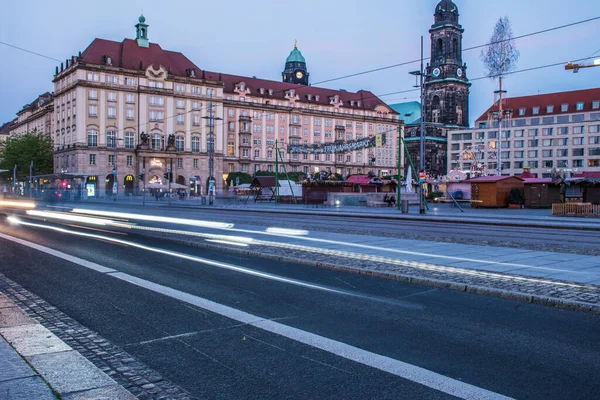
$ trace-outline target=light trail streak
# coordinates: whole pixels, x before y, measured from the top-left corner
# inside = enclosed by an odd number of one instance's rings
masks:
[[[32,202],[9,201],[0,200],[0,207],[6,207],[23,208],[27,208],[31,209],[36,208],[36,204]]]
[[[231,229],[235,224],[214,222],[210,221],[192,220],[177,218],[146,215],[127,213],[104,211],[81,209],[72,209],[73,213],[121,218],[135,220],[139,220],[155,222],[160,222],[184,225],[217,229]]]
[[[95,225],[104,226],[129,227],[131,226],[131,224],[105,219],[90,217],[80,216],[69,214],[57,212],[53,212],[33,210],[29,210],[25,212],[28,215],[44,218],[51,219],[55,219],[72,222],[77,222]]]
[[[120,239],[82,232],[72,231],[67,229],[39,224],[25,222],[13,216],[7,218],[10,222],[15,224],[39,228],[51,230],[67,234],[85,237],[124,245],[156,253],[179,258],[194,262],[213,266],[263,278],[280,282],[294,285],[333,293],[358,297],[365,297],[348,292],[308,283],[280,276],[258,271],[235,265],[216,261],[158,248],[146,246],[141,244]]]

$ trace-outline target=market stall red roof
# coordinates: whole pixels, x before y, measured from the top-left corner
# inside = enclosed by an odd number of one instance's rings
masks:
[[[348,177],[346,181],[349,183],[361,185],[366,185],[370,183],[372,179],[371,177],[364,175],[356,175]]]

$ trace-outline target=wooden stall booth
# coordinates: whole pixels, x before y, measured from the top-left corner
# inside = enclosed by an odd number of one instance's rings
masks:
[[[550,178],[527,178],[524,182],[524,190],[525,208],[548,208],[552,207],[552,204],[561,203],[561,189],[559,184]]]
[[[467,181],[471,186],[471,198],[473,201],[472,207],[508,207],[508,200],[511,189],[516,188],[524,190],[524,179],[513,176],[485,176],[471,179]]]

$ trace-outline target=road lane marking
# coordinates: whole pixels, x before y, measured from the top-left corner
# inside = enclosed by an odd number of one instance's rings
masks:
[[[106,275],[154,292],[206,310],[222,316],[287,338],[330,353],[335,355],[394,375],[459,398],[469,400],[509,400],[509,397],[451,378],[423,368],[365,350],[268,319],[166,286],[162,285],[102,266],[55,250],[0,233],[0,237],[54,256],[84,267],[100,272],[99,267],[104,270]],[[190,347],[194,350],[210,358],[198,349]]]

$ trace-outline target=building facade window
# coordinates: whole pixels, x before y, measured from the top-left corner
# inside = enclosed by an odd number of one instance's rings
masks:
[[[201,152],[200,151],[200,138],[197,136],[193,136],[192,139],[192,152],[197,153]]]
[[[134,147],[134,133],[130,131],[125,133],[125,148],[128,149],[133,149]]]
[[[88,146],[89,147],[97,147],[98,133],[96,130],[90,130],[89,129],[87,138]]]
[[[127,157],[126,155],[126,165],[129,166],[133,166],[133,157],[132,155],[128,155]]]
[[[182,136],[177,136],[175,142],[176,151],[180,151],[178,152],[184,151],[184,137]]]
[[[89,165],[96,165],[96,154],[89,154]]]
[[[116,132],[114,131],[107,131],[106,134],[106,144],[108,148],[115,148],[116,146]]]
[[[198,158],[194,158],[193,161],[193,167],[194,169],[198,169],[199,167],[199,160]]]

